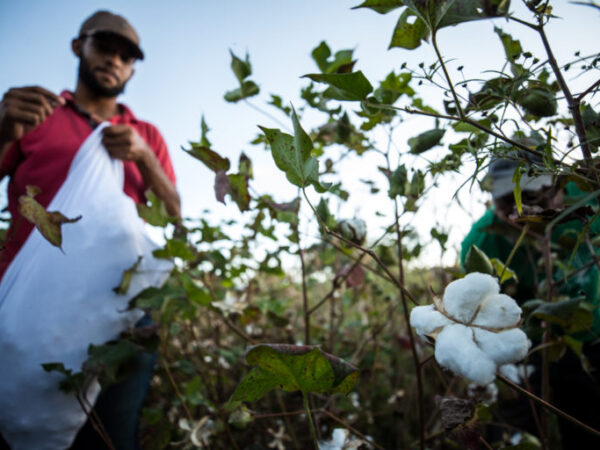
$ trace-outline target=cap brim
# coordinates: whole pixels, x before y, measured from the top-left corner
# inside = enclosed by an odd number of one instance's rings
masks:
[[[530,177],[526,175],[522,175],[520,182],[521,191],[537,191],[546,186],[553,186],[553,177],[550,175],[542,175],[534,177]],[[497,176],[493,179],[492,194],[493,198],[499,198],[512,192],[515,188],[515,184],[513,181],[513,173],[508,174],[501,176]]]
[[[79,37],[86,36],[100,37],[103,36],[110,36],[115,37],[120,39],[128,45],[131,51],[132,55],[136,58],[140,60],[144,60],[144,54],[140,47],[128,37],[122,34],[109,30],[93,30],[84,33]]]

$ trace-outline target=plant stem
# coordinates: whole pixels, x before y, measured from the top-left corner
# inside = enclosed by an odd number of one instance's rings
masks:
[[[305,345],[310,345],[310,313],[308,305],[308,299],[306,281],[306,270],[305,265],[304,254],[303,250],[299,245],[299,255],[301,263],[302,288],[303,308],[304,322],[305,328],[304,332],[305,338]]]
[[[400,295],[403,307],[403,312],[405,323],[409,337],[411,349],[417,380],[417,391],[419,414],[419,438],[421,450],[425,450],[425,420],[424,405],[423,390],[422,369],[416,347],[415,339],[410,322],[408,305],[405,293],[405,289],[400,289]],[[403,252],[402,237],[399,222],[400,217],[398,209],[398,200],[394,199],[395,228],[397,239],[398,260],[399,270],[399,280],[402,286],[404,285]]]
[[[432,45],[435,51],[449,86],[451,92],[459,115],[462,121],[465,117],[453,84],[448,72],[437,44],[437,32],[433,30],[432,35]]]
[[[385,450],[382,446],[378,444],[361,433],[353,427],[332,413],[324,409],[320,411],[330,418],[346,428],[361,439],[368,443],[379,450]]]
[[[538,20],[538,25],[537,30],[540,35],[544,47],[548,57],[548,61],[553,71],[557,81],[567,101],[570,112],[573,118],[576,131],[580,145],[583,157],[589,167],[591,168],[591,159],[592,157],[587,140],[587,136],[580,109],[580,105],[578,100],[574,99],[572,94],[563,76],[559,66],[556,60],[546,35],[541,16]]]
[[[546,409],[576,425],[590,433],[600,437],[600,431],[597,430],[581,422],[575,418],[529,391],[514,383],[505,377],[497,373],[497,378],[508,386],[531,399]]]
[[[313,439],[315,450],[319,450],[319,448],[317,436],[315,427],[313,421],[312,417],[311,410],[308,403],[308,398],[307,394],[303,390],[302,394],[303,400],[303,405],[307,414],[311,430],[311,432]]]
[[[523,240],[527,233],[529,228],[529,224],[527,222],[523,228],[521,233],[517,241],[513,247],[510,254],[505,262],[501,272],[499,275],[499,278],[501,281],[505,271],[508,267],[513,258],[516,253],[516,252]]]

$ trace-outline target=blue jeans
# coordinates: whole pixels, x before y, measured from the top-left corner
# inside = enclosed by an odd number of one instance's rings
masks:
[[[112,386],[101,392],[95,405],[95,410],[107,431],[116,450],[139,450],[137,435],[139,419],[143,403],[149,388],[157,358],[157,353],[139,352],[132,361],[133,369],[128,378],[121,382]],[[70,450],[106,450],[107,446],[88,421],[80,431]],[[149,316],[145,316],[135,326],[140,327],[150,325],[152,322]]]

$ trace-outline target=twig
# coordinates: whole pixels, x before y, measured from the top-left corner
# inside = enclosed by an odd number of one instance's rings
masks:
[[[432,33],[432,45],[434,49],[441,66],[447,82],[451,92],[460,118],[464,120],[465,116],[461,106],[453,84],[448,72],[437,44],[437,32],[434,30]]]
[[[526,396],[539,404],[546,409],[550,411],[585,430],[590,433],[600,437],[600,431],[597,430],[585,424],[546,401],[511,381],[505,377],[497,373],[497,378],[508,386]]]
[[[310,314],[308,304],[308,299],[306,281],[306,270],[305,266],[304,253],[303,249],[299,245],[299,250],[298,250],[301,263],[302,288],[303,310],[305,330],[304,331],[305,341],[305,345],[310,345]]]
[[[109,450],[116,450],[109,436],[107,435],[105,430],[101,429],[84,404],[79,394],[76,393],[75,396],[82,409],[86,415],[89,422],[94,429],[100,436],[104,443],[108,446]]]
[[[385,450],[384,448],[360,432],[343,420],[339,418],[335,415],[325,409],[321,409],[320,412],[321,412],[350,431],[361,439],[368,443],[374,447],[380,450]]]

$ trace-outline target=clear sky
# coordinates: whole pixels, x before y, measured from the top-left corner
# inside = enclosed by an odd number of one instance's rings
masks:
[[[386,50],[399,13],[381,15],[369,10],[351,10],[360,0],[179,0],[175,1],[137,0],[120,1],[30,0],[17,1],[0,0],[0,59],[3,64],[0,73],[0,93],[13,86],[40,85],[56,92],[75,87],[77,61],[70,49],[70,40],[75,37],[82,21],[97,9],[108,9],[126,16],[138,31],[147,59],[136,64],[136,72],[122,99],[140,117],[156,124],[170,147],[186,216],[197,216],[208,207],[217,218],[238,215],[235,205],[222,206],[214,200],[213,175],[179,148],[199,136],[199,124],[202,113],[211,129],[209,137],[217,151],[236,162],[242,149],[254,160],[257,179],[254,183],[256,191],[278,194],[280,201],[290,200],[296,192],[275,168],[269,154],[247,144],[258,132],[257,124],[273,127],[278,125],[246,106],[227,104],[222,95],[238,84],[230,69],[230,49],[240,56],[249,52],[254,71],[252,78],[262,87],[261,95],[251,101],[262,108],[272,92],[299,105],[298,92],[307,83],[300,76],[317,70],[309,51],[325,39],[332,49],[354,48],[358,67],[375,83],[405,61],[414,67],[421,61],[433,62],[433,54],[429,44],[414,52],[398,49]],[[533,50],[540,49],[537,41],[530,31],[499,20],[468,24],[444,30],[439,39],[447,58],[461,58],[452,64],[464,64],[469,74],[479,77],[483,68],[502,68],[489,62],[502,54],[502,46],[493,31],[494,24],[511,31]],[[596,52],[598,13],[590,8],[570,6],[566,0],[554,1],[557,14],[565,17],[549,30],[558,55],[564,62],[579,48],[590,53]],[[458,208],[448,216],[447,206],[453,190],[446,187],[420,219],[430,226],[438,222],[450,230],[453,242],[457,243],[468,229],[472,214],[482,212],[481,194],[463,198],[468,214]],[[358,193],[348,213],[371,218],[377,205],[366,205],[367,198]],[[348,166],[348,178],[376,178],[377,174],[366,173],[358,160]],[[305,129],[318,124],[318,120],[306,117]],[[401,147],[411,135],[399,135],[396,140]],[[441,107],[439,95],[429,97],[432,104]],[[415,121],[417,127],[431,128],[433,124]],[[522,10],[521,1],[513,1],[514,9]]]

